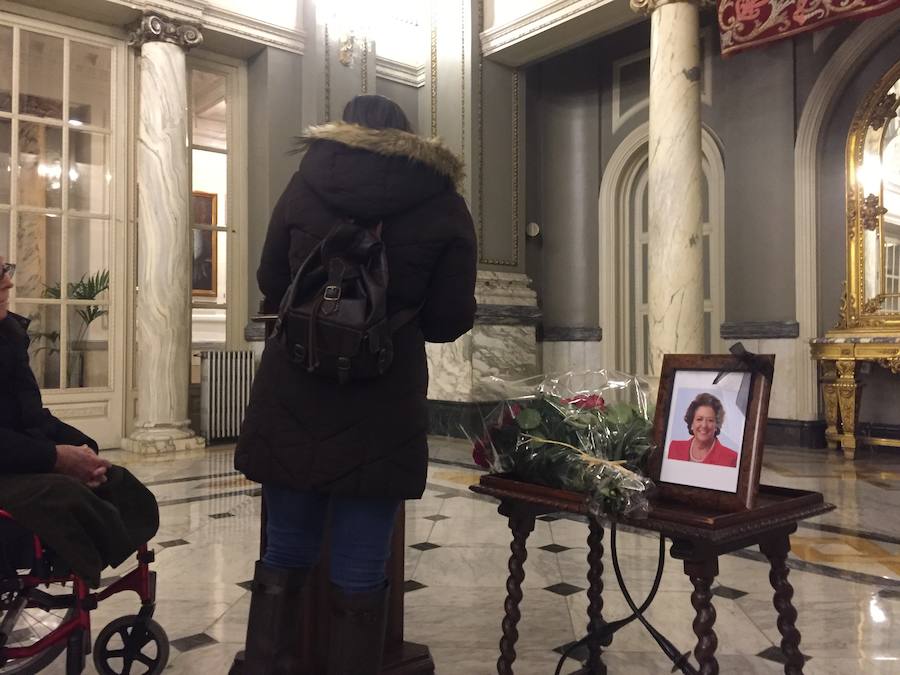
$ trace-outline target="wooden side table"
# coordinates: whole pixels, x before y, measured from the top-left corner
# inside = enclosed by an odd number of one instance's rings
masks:
[[[657,532],[672,540],[671,555],[680,561],[694,588],[690,599],[695,612],[693,627],[697,640],[694,652],[701,675],[715,675],[720,671],[715,655],[718,643],[714,628],[716,614],[712,602],[711,586],[718,573],[718,556],[757,545],[770,562],[769,579],[774,591],[773,604],[777,614],[777,626],[782,636],[781,647],[786,659],[786,675],[802,675],[804,659],[799,649],[800,633],[796,627],[797,612],[791,601],[793,589],[788,580],[787,556],[790,549],[789,536],[796,530],[798,521],[830,511],[835,507],[825,503],[820,493],[761,485],[756,507],[749,511],[727,514],[703,513],[690,506],[672,503],[654,504],[648,519],[619,518],[617,522],[639,529]],[[602,649],[595,629],[602,625],[603,522],[589,514],[587,500],[582,494],[520,482],[503,475],[485,475],[470,490],[500,499],[498,511],[507,518],[512,532],[511,555],[497,671],[500,675],[512,675],[519,621],[527,537],[534,528],[536,516],[554,512],[569,512],[588,516],[588,659],[587,664],[573,675],[602,675],[607,672],[602,660]]]

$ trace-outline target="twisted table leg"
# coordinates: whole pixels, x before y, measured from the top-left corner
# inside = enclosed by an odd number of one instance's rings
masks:
[[[535,527],[535,519],[534,514],[522,512],[514,508],[508,508],[502,503],[498,511],[509,518],[509,526],[512,532],[511,553],[508,566],[510,573],[506,584],[507,596],[504,604],[505,614],[502,624],[502,636],[500,643],[501,654],[497,663],[497,671],[499,675],[513,675],[512,665],[516,658],[515,645],[518,638],[517,625],[521,617],[519,606],[522,599],[521,585],[525,576],[523,565],[527,557],[526,540]]]
[[[712,597],[711,584],[718,572],[717,557],[698,561],[685,560],[684,565],[685,572],[689,577],[694,589],[691,595],[691,602],[696,614],[693,624],[693,630],[698,639],[694,652],[695,657],[700,668],[700,675],[718,675],[719,667],[715,655],[718,642],[713,628],[716,618],[716,613],[711,601]]]
[[[793,588],[788,579],[789,570],[785,563],[790,547],[789,534],[779,534],[763,541],[760,545],[760,549],[767,557],[770,563],[769,579],[774,592],[773,604],[778,614],[777,625],[782,637],[781,648],[786,660],[784,671],[787,675],[803,675],[804,658],[799,648],[801,635],[795,624],[798,614],[792,603]]]
[[[602,616],[603,602],[603,583],[602,579],[603,569],[603,541],[604,531],[602,525],[594,518],[590,518],[588,542],[589,550],[587,559],[589,567],[587,575],[589,586],[587,594],[589,603],[588,608],[588,632],[589,638],[587,644],[589,652],[585,671],[586,675],[605,675],[606,669],[601,657],[602,651],[600,641],[596,634],[603,622]]]

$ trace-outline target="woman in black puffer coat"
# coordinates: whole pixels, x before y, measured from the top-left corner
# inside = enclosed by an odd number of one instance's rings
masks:
[[[397,329],[393,337],[394,361],[386,373],[376,378],[339,384],[337,380],[311,374],[291,361],[281,343],[273,338],[265,347],[236,451],[235,466],[250,479],[263,484],[267,510],[267,549],[256,569],[248,630],[246,664],[231,671],[252,674],[300,673],[292,655],[298,602],[310,568],[318,559],[326,508],[332,507],[331,553],[332,615],[328,674],[363,675],[380,671],[388,593],[385,569],[393,523],[400,501],[422,497],[428,462],[426,397],[428,378],[424,342],[451,342],[472,328],[475,311],[476,240],[471,215],[456,188],[462,177],[462,164],[444,144],[413,135],[406,117],[396,104],[380,96],[359,96],[346,105],[342,123],[310,128],[301,140],[306,156],[273,211],[257,277],[268,311],[275,311],[300,264],[341,219],[380,223],[388,262],[387,315],[420,307],[416,318]]]

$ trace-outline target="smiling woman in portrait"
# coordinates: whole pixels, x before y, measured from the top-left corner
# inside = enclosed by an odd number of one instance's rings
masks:
[[[738,454],[718,441],[718,436],[721,430],[725,414],[724,406],[716,396],[708,393],[700,393],[688,407],[684,418],[692,438],[683,440],[673,440],[670,444],[667,456],[670,460],[688,461],[717,466],[737,467]]]

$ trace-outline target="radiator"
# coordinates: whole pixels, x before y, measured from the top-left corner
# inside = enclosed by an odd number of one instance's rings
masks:
[[[236,438],[239,434],[241,425],[248,402],[255,368],[253,352],[249,350],[238,351],[201,351],[200,418],[201,434],[207,442]]]

